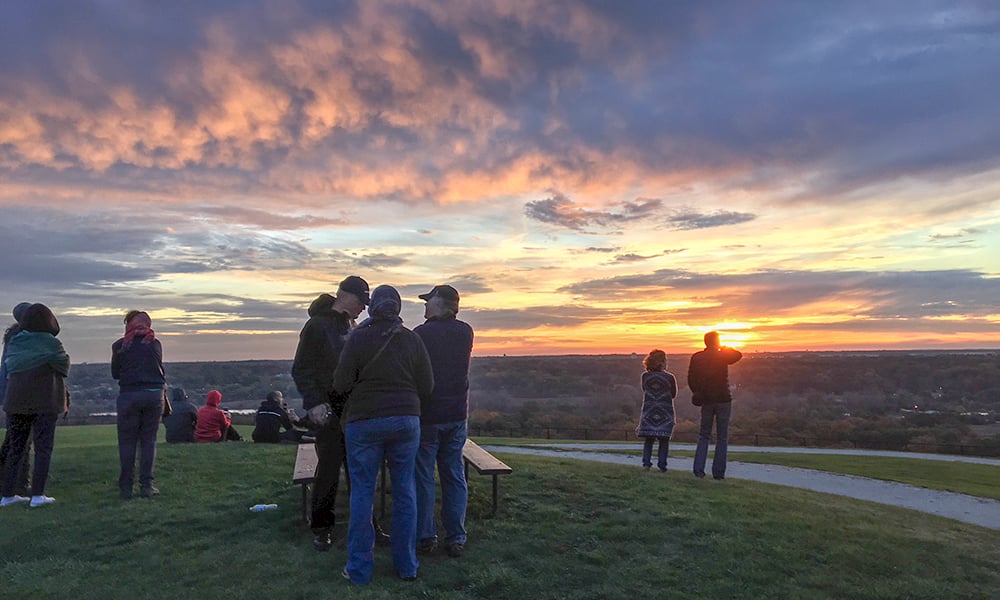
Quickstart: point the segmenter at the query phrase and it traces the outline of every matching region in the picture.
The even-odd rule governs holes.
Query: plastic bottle
[[[272,510],[277,510],[277,504],[257,504],[248,508],[252,512],[262,512]]]

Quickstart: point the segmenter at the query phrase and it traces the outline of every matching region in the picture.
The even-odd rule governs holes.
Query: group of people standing
[[[704,335],[705,349],[691,356],[688,373],[688,385],[692,392],[692,403],[700,408],[700,426],[693,466],[694,476],[704,479],[709,444],[713,427],[716,431],[716,444],[712,467],[713,479],[724,480],[727,462],[728,436],[732,399],[728,376],[728,367],[742,359],[740,351],[721,345],[718,332],[710,331]],[[639,425],[636,429],[636,436],[645,438],[642,459],[643,469],[651,469],[653,445],[658,441],[657,466],[660,472],[666,472],[670,438],[675,424],[674,401],[678,391],[675,376],[667,370],[667,357],[663,351],[657,349],[650,352],[643,361],[645,371],[642,375],[643,400]]]
[[[439,546],[434,514],[436,491],[433,471],[437,466],[442,488],[441,517],[446,533],[444,543],[448,556],[461,557],[468,537],[464,525],[468,493],[462,463],[462,452],[467,436],[469,369],[474,333],[469,325],[457,319],[460,298],[457,289],[443,284],[418,297],[425,302],[425,323],[410,331],[400,319],[402,301],[396,288],[383,284],[370,292],[366,280],[354,275],[342,280],[334,297],[324,293],[311,304],[291,371],[310,423],[316,427],[317,464],[311,518],[317,551],[331,548],[340,469],[345,463],[350,496],[347,545],[348,557],[342,575],[359,586],[370,582],[374,568],[374,548],[379,528],[372,515],[377,475],[384,460],[388,464],[393,494],[389,543],[395,571],[402,580],[415,580],[419,565],[417,554],[431,553]],[[355,325],[366,306],[369,318]]]

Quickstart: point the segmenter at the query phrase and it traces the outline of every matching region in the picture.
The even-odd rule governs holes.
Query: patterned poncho
[[[636,436],[641,437],[671,437],[675,422],[673,400],[677,392],[676,380],[671,373],[664,371],[647,371],[642,374],[642,387],[644,394],[640,422],[636,429]]]

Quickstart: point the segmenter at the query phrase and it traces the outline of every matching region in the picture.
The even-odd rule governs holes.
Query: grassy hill
[[[298,523],[299,490],[289,483],[295,447],[242,444],[159,446],[157,473],[161,497],[121,502],[116,494],[117,454],[112,426],[59,428],[48,493],[59,500],[52,506],[34,510],[18,506],[0,510],[0,581],[7,596],[37,598],[313,598],[324,595],[348,598],[389,598],[404,595],[431,598],[629,598],[669,595],[676,598],[990,598],[1000,593],[1000,533],[909,511],[808,492],[733,480],[720,484],[673,471],[665,475],[564,459],[501,455],[515,471],[503,480],[500,515],[489,519],[489,479],[472,475],[467,554],[458,561],[442,555],[422,559],[419,581],[407,584],[394,577],[388,550],[376,549],[376,575],[369,587],[355,588],[341,578],[346,527],[337,527],[337,547],[325,555],[311,549],[311,534]],[[246,507],[258,502],[277,502],[278,511],[251,514]]]

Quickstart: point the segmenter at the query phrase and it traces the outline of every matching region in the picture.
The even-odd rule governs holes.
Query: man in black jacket
[[[283,399],[283,394],[279,391],[271,391],[258,409],[255,418],[255,427],[252,433],[252,438],[255,443],[268,443],[277,444],[282,442],[297,443],[301,437],[301,432],[295,429],[292,415],[290,415]]]
[[[333,376],[347,337],[356,320],[369,301],[369,285],[359,276],[349,276],[340,283],[335,297],[323,293],[309,307],[309,319],[302,329],[291,372],[316,438],[317,467],[314,485],[311,518],[311,526],[315,534],[314,547],[320,551],[328,551],[332,546],[332,530],[335,523],[334,510],[341,466],[345,461],[344,442],[338,419],[343,410],[343,400],[333,397]]]
[[[710,331],[704,335],[705,349],[692,355],[688,373],[688,384],[693,393],[692,402],[701,409],[700,432],[695,454],[693,470],[695,477],[704,478],[709,443],[714,421],[717,437],[712,467],[713,479],[724,480],[727,459],[728,437],[732,398],[729,386],[728,373],[728,366],[737,362],[742,358],[742,354],[734,349],[720,346],[719,336],[716,331]]]

